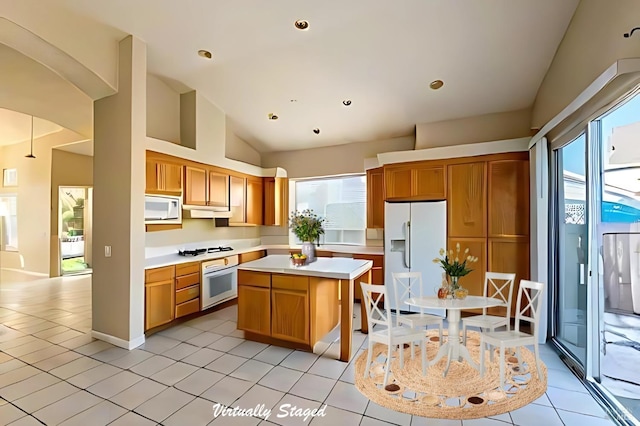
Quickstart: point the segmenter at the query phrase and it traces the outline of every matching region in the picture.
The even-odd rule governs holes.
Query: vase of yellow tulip
[[[477,262],[478,258],[469,254],[469,249],[467,248],[461,253],[460,243],[457,243],[455,253],[453,249],[446,250],[442,247],[439,252],[440,257],[434,258],[433,262],[438,264],[442,267],[448,278],[449,286],[449,293],[454,298],[464,299],[468,294],[468,290],[463,288],[460,284],[459,279],[473,271],[469,266],[469,264]]]

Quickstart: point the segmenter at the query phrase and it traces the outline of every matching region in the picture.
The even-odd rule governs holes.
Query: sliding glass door
[[[587,286],[589,245],[588,234],[589,217],[588,210],[586,134],[582,134],[569,143],[554,151],[556,169],[555,214],[555,250],[553,300],[555,313],[554,330],[555,337],[574,358],[584,370],[586,359],[587,337]]]

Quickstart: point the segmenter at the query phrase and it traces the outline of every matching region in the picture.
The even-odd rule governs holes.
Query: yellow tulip
[[[460,244],[458,243],[456,243],[456,251],[459,252],[460,252]]]
[[[440,259],[438,258],[434,258],[433,261],[433,263],[439,263],[440,261]]]
[[[467,254],[469,252],[469,248],[466,248],[464,253]]]

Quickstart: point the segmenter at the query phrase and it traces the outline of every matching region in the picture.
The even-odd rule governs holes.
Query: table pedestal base
[[[465,360],[475,369],[479,371],[479,365],[471,357],[469,352],[465,346],[460,344],[460,338],[459,334],[460,328],[460,321],[461,315],[460,310],[454,309],[447,309],[448,333],[448,337],[447,342],[441,345],[434,359],[429,362],[429,366],[433,365],[439,361],[442,357],[447,356],[447,363],[442,376],[446,376],[452,359],[460,361]]]

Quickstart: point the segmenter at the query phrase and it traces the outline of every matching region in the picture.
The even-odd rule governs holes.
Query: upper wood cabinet
[[[367,228],[384,228],[384,172],[382,167],[379,168],[367,170]]]
[[[185,181],[184,200],[184,204],[189,205],[199,205],[203,206],[207,205],[208,197],[208,188],[207,184],[208,178],[208,172],[206,169],[188,165],[185,168]]]
[[[229,223],[246,223],[246,180],[244,177],[236,176],[230,176],[230,196],[231,218],[229,219]]]
[[[399,165],[393,164],[384,166],[384,188],[386,200],[395,199],[401,200],[402,199],[418,201],[423,200],[442,200],[446,198],[446,175],[445,166],[441,164],[429,164],[412,163]]]
[[[488,231],[489,237],[519,236],[529,236],[529,160],[510,160],[488,161]]]
[[[246,181],[246,220],[247,224],[260,225],[264,224],[263,215],[263,180],[259,177],[248,177]]]
[[[145,189],[147,193],[160,192],[169,192],[176,193],[181,192],[183,187],[182,182],[183,165],[164,161],[160,159],[152,157],[148,157],[146,160],[146,182]]]
[[[454,164],[448,166],[448,173],[447,221],[449,237],[486,237],[486,223],[487,219],[486,198],[486,162],[477,162],[475,163]]]
[[[208,194],[207,205],[211,206],[222,207],[229,206],[229,180],[230,178],[228,174],[219,172],[214,170],[208,170]]]
[[[264,178],[264,225],[275,226],[288,226],[288,178],[273,178]]]

